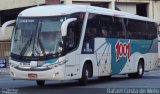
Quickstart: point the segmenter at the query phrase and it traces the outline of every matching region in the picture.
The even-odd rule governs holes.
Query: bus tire
[[[89,76],[91,72],[89,67],[88,64],[86,64],[83,66],[82,75],[81,79],[79,79],[79,84],[85,86],[87,84]]]
[[[144,64],[143,60],[139,60],[139,62],[137,68],[137,72],[136,73],[132,73],[128,74],[129,78],[142,78],[144,73]]]
[[[36,82],[38,86],[44,86],[45,82],[44,80],[37,80]]]

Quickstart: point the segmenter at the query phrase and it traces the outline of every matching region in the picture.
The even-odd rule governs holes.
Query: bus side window
[[[112,33],[114,32],[111,31],[112,17],[111,16],[101,15],[100,20],[100,24],[101,22],[100,26],[102,35],[103,38],[112,37]]]
[[[92,40],[96,37],[99,37],[98,28],[99,24],[100,26],[99,21],[99,16],[96,14],[91,14],[93,13],[89,14],[87,24],[85,35],[84,40],[84,42],[88,42]]]
[[[69,50],[73,50],[75,45],[75,34],[74,23],[76,22],[71,22],[68,27],[67,30],[66,44],[66,48]]]
[[[96,28],[87,28],[85,36],[85,42],[90,40],[93,39],[94,39],[96,32]]]
[[[74,37],[74,30],[73,32],[72,28],[68,28],[67,43],[66,45],[68,46],[66,47],[72,49],[74,46],[75,40],[74,39],[75,35]]]
[[[125,35],[123,33],[124,31],[123,30],[121,18],[115,17],[114,18],[113,22],[111,26],[112,36],[114,38],[125,38]]]
[[[106,27],[102,27],[102,30],[101,30],[103,37],[108,37],[109,33],[108,35],[107,28]]]

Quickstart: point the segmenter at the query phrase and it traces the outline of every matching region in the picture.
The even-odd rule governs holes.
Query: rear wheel
[[[136,73],[131,73],[127,75],[131,78],[142,78],[144,73],[144,63],[143,65],[144,61],[143,63],[141,59],[138,64],[137,71]]]
[[[45,82],[44,80],[37,80],[36,82],[38,86],[44,86]]]
[[[91,70],[89,69],[91,69],[89,65],[87,64],[86,63],[83,67],[82,73],[82,77],[83,78],[79,79],[79,84],[82,85],[86,85],[88,81],[88,78],[91,77]]]

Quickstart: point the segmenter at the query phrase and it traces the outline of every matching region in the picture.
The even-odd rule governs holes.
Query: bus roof
[[[108,15],[118,17],[127,18],[141,20],[146,21],[155,22],[155,21],[149,18],[140,16],[133,14],[121,11],[120,11],[104,8],[92,6],[82,5],[43,5],[45,6],[40,6],[29,8],[23,11],[18,15],[21,17],[39,17],[52,16],[56,16],[65,15],[78,12],[86,12],[100,14],[104,15]]]
[[[43,5],[45,6],[40,6],[29,8],[23,11],[18,15],[20,16],[24,16],[29,17],[27,16],[36,17],[51,16],[54,16],[65,15],[77,12],[86,12],[87,6],[79,5]]]

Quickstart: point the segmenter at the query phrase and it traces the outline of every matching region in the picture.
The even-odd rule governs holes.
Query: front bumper
[[[19,80],[17,79],[24,80],[65,80],[64,76],[65,74],[65,65],[63,65],[56,67],[56,68],[44,71],[22,71],[15,68],[11,66],[10,67],[10,75],[13,79],[17,80],[15,79]],[[36,74],[37,76],[38,77],[34,77],[32,78],[28,76],[30,74]]]

